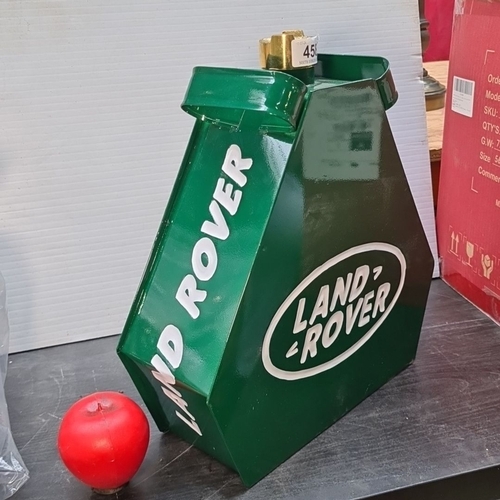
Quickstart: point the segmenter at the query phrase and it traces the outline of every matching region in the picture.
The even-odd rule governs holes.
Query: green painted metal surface
[[[385,113],[398,100],[387,62],[382,58],[322,55],[312,84],[302,76],[263,70],[195,68],[182,108],[196,118],[194,129],[144,275],[117,350],[161,431],[171,430],[237,471],[246,485],[254,484],[412,362],[415,356],[431,278],[433,262]]]

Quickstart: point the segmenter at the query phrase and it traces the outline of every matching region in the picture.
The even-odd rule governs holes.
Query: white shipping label
[[[453,83],[452,103],[451,107],[452,111],[468,117],[473,117],[473,108],[475,85],[475,81],[465,79],[454,76]]]
[[[291,44],[292,58],[292,66],[295,68],[307,67],[317,63],[317,51],[318,35],[313,37],[303,37],[292,40]]]

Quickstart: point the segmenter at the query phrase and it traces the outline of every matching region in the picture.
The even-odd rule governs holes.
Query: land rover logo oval
[[[268,327],[263,343],[262,358],[265,369],[274,377],[285,380],[296,380],[316,375],[337,366],[356,352],[371,338],[386,319],[395,305],[404,285],[406,270],[406,263],[403,253],[396,247],[387,243],[375,242],[351,248],[332,258],[317,268],[300,283],[279,308]]]

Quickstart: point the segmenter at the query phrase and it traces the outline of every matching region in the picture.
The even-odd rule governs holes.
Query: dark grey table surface
[[[162,435],[152,426],[151,442],[145,461],[135,478],[117,497],[124,500],[163,499],[331,499],[338,500],[353,499],[500,463],[500,328],[440,281],[433,282],[416,362],[255,486],[247,490],[241,484],[237,475],[203,453],[170,434]],[[56,438],[61,416],[78,397],[99,390],[123,391],[140,403],[140,398],[114,352],[118,337],[103,339],[13,355],[10,359],[6,390],[14,437],[31,474],[30,480],[15,496],[16,500],[69,499],[103,499],[70,476],[59,460],[56,449]]]

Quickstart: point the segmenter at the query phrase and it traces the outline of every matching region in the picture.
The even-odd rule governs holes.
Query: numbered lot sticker
[[[304,37],[292,40],[291,44],[292,56],[292,66],[295,68],[307,67],[317,63],[317,50],[318,36],[313,37]]]

